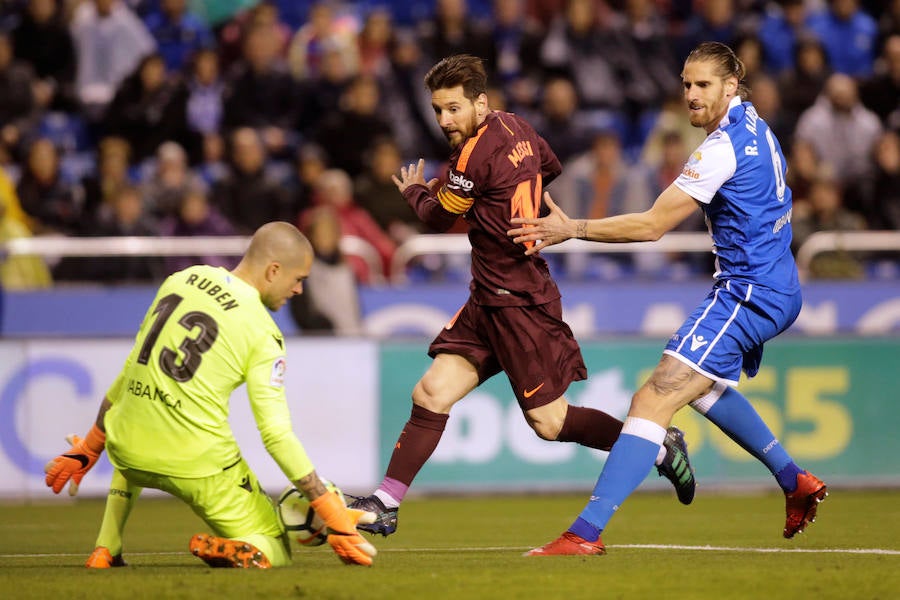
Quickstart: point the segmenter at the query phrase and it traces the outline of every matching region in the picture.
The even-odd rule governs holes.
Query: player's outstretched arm
[[[84,438],[71,434],[65,438],[71,444],[71,448],[66,452],[50,460],[45,466],[45,482],[57,495],[67,483],[71,481],[68,492],[70,496],[75,496],[84,475],[94,466],[105,447],[106,437],[104,423],[104,415],[111,405],[105,397],[100,408],[95,422]]]
[[[538,218],[514,218],[510,220],[513,225],[522,225],[522,227],[510,230],[506,233],[512,237],[515,243],[538,242],[525,251],[525,255],[531,255],[549,246],[560,243],[574,237],[580,237],[578,229],[579,225],[583,225],[586,221],[578,221],[570,219],[553,201],[549,193],[544,192],[544,202],[551,211],[546,217]]]

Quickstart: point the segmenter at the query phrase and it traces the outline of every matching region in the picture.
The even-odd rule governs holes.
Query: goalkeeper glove
[[[106,435],[95,423],[83,439],[73,433],[65,438],[72,446],[69,451],[56,457],[47,463],[44,468],[46,474],[45,481],[46,485],[52,488],[53,492],[58,494],[67,482],[71,480],[68,492],[70,496],[76,496],[81,479],[94,466],[105,447]]]
[[[344,563],[350,564],[371,565],[377,552],[374,546],[363,538],[356,530],[356,524],[361,521],[366,522],[373,522],[375,515],[369,512],[348,508],[336,493],[328,492],[312,501],[310,505],[324,522],[329,529],[328,542]]]

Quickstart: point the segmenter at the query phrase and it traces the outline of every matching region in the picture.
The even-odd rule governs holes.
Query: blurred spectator
[[[900,34],[900,0],[887,0],[881,4],[883,8],[879,16],[878,12],[871,13],[878,18],[878,48],[884,48],[886,41],[890,36]]]
[[[798,41],[794,66],[779,76],[779,84],[785,118],[790,122],[796,122],[802,112],[811,107],[821,93],[831,72],[823,45],[816,39],[812,37],[805,37]]]
[[[825,231],[858,231],[866,228],[862,217],[846,209],[842,203],[842,189],[837,181],[827,177],[820,177],[813,182],[810,192],[809,205],[796,205],[792,220],[793,237],[792,246],[795,253],[813,233]],[[863,274],[862,265],[858,258],[844,249],[817,255],[810,263],[810,273],[814,278],[833,279],[860,278]]]
[[[204,193],[207,186],[201,178],[190,170],[186,152],[177,142],[164,142],[157,150],[153,171],[140,185],[146,211],[156,219],[160,219],[177,215],[184,197],[188,191],[196,189]]]
[[[869,222],[869,228],[900,231],[900,134],[896,131],[887,131],[882,136],[875,147],[875,171],[872,181],[872,188],[866,207],[866,212]]]
[[[795,131],[795,139],[808,141],[812,144],[821,160],[831,165],[840,185],[844,190],[855,191],[861,181],[870,176],[874,168],[872,152],[883,128],[876,114],[865,108],[859,100],[856,82],[849,76],[838,73],[829,77],[824,91],[813,106],[801,115]],[[847,207],[856,210],[859,206],[859,198],[844,197]]]
[[[87,231],[87,235],[107,237],[129,236],[150,237],[159,235],[158,223],[145,213],[143,201],[138,188],[127,185],[121,187],[114,192],[110,203],[101,210],[97,223]],[[79,268],[75,274],[76,278],[119,284],[151,281],[164,275],[163,262],[158,256],[116,256],[90,259],[77,263]]]
[[[860,8],[858,0],[828,0],[828,8],[810,14],[807,23],[808,27],[824,46],[831,66],[835,72],[857,77],[867,76],[871,74],[876,53],[877,27],[875,20]]]
[[[533,18],[544,27],[548,27],[555,18],[565,10],[567,0],[526,0],[526,11],[529,17]]]
[[[734,0],[705,0],[701,3],[694,3],[695,11],[687,20],[684,25],[684,32],[676,38],[677,58],[680,64],[686,59],[689,52],[701,42],[710,41],[716,41],[733,47],[739,32],[736,25]]]
[[[299,82],[299,128],[302,134],[311,137],[323,119],[341,109],[342,98],[351,82],[355,79],[355,68],[350,68],[342,56],[342,52],[339,47],[328,44],[322,51],[319,75],[312,79],[303,80]]]
[[[43,260],[39,256],[27,255],[19,255],[0,258],[0,288],[7,290],[15,290],[45,288],[53,284],[50,272]],[[23,220],[14,191],[6,176],[5,172],[0,167],[0,243],[19,238],[31,237],[31,233]]]
[[[744,65],[745,69],[745,79],[752,79],[765,72],[764,61],[764,49],[760,40],[755,34],[748,33],[739,35],[734,42],[734,52]]]
[[[230,165],[228,175],[213,187],[212,201],[241,234],[249,235],[262,225],[270,221],[279,220],[291,221],[296,212],[291,205],[291,198],[287,192],[266,170],[266,152],[261,139],[257,132],[250,128],[238,128],[231,135]]]
[[[309,143],[303,145],[298,151],[294,163],[294,170],[287,184],[292,198],[292,207],[299,214],[311,207],[314,202],[315,187],[319,176],[328,169],[328,159],[323,149],[315,144]]]
[[[202,153],[199,164],[195,165],[195,170],[207,186],[211,187],[224,179],[228,175],[229,169],[226,160],[225,142],[220,134],[207,134],[202,139]]]
[[[290,27],[281,21],[279,6],[272,2],[254,0],[255,5],[238,13],[229,21],[219,29],[219,36],[218,53],[224,69],[228,68],[241,58],[247,32],[258,27],[269,29],[274,37],[275,52],[281,58],[286,58],[287,48],[293,32]]]
[[[633,64],[629,59],[633,53],[628,39],[623,35],[615,35],[607,29],[600,26],[597,8],[592,0],[568,0],[565,12],[554,19],[550,26],[541,49],[541,62],[550,75],[562,75],[572,80],[578,93],[580,106],[584,110],[598,111],[623,108],[625,100],[625,82],[622,77]],[[611,116],[608,112],[597,117],[607,120]]]
[[[421,51],[412,35],[398,30],[392,51],[390,75],[382,78],[382,112],[392,116],[392,127],[402,155],[435,158],[445,157],[447,142],[434,117],[430,93],[423,84],[425,74],[429,65],[422,60]]]
[[[665,22],[661,19],[656,6],[651,0],[625,0],[624,14],[626,21],[624,26],[639,58],[636,62],[644,72],[636,80],[648,88],[641,96],[641,110],[658,110],[667,96],[680,90],[681,81],[677,75],[680,71],[682,65],[677,63],[670,39],[667,35]]]
[[[755,76],[746,80],[751,92],[751,97],[746,99],[752,102],[758,114],[768,125],[784,149],[790,147],[795,121],[788,119],[786,113],[782,110],[780,90],[776,81],[770,76],[762,71]]]
[[[684,142],[687,152],[683,158],[686,163],[689,153],[696,149],[705,139],[707,134],[702,128],[694,127],[690,122],[688,112],[685,108],[682,93],[674,93],[667,97],[641,151],[640,162],[648,164],[659,164],[662,159],[662,151],[665,137],[672,132],[678,133]]]
[[[562,77],[555,77],[548,80],[544,86],[539,113],[531,119],[536,130],[548,143],[563,165],[572,158],[588,150],[592,144],[594,131],[589,117],[579,107],[576,89],[570,80]],[[490,108],[497,108],[492,103]]]
[[[35,85],[35,96],[38,104],[48,109],[75,110],[75,79],[76,65],[73,41],[63,16],[57,6],[56,0],[29,0],[27,9],[18,25],[12,32],[12,36],[16,59],[30,63],[38,80]]]
[[[131,183],[129,168],[131,149],[129,142],[122,137],[107,136],[101,140],[97,146],[96,172],[88,175],[81,181],[85,195],[84,211],[86,223],[95,222],[103,208],[110,204],[114,195],[118,189]]]
[[[27,63],[15,60],[11,37],[7,34],[0,32],[0,143],[14,156],[18,155],[20,147],[36,124],[40,113],[33,91],[37,81],[31,68]]]
[[[5,168],[0,164],[0,205],[6,218],[11,219],[31,231],[31,225],[29,217],[23,210],[16,192],[16,185]]]
[[[677,131],[668,131],[661,136],[660,162],[653,164],[639,163],[633,167],[636,176],[644,178],[648,199],[656,198],[681,174],[690,153],[681,134]],[[706,254],[669,252],[665,254],[635,254],[632,258],[640,273],[657,276],[665,274],[667,269],[671,271],[668,275],[675,276],[682,274],[709,272],[710,256]],[[682,232],[708,232],[702,211],[697,210],[672,230]],[[638,193],[643,193],[641,187],[637,187]]]
[[[621,141],[614,131],[601,131],[594,136],[590,149],[569,163],[560,178],[569,178],[573,187],[572,193],[562,193],[554,183],[554,189],[560,196],[560,207],[574,218],[596,219],[614,215],[636,212],[641,212],[647,208],[653,197],[644,182],[634,177],[631,169],[623,156]],[[564,204],[563,197],[567,198],[571,205]]]
[[[540,52],[545,33],[542,25],[526,12],[526,0],[493,0],[493,22],[492,37],[496,52],[496,84],[503,90],[509,101],[507,109],[515,112],[525,108],[532,108],[541,87],[543,75],[540,60]],[[494,104],[489,104],[492,108],[497,109]]]
[[[125,138],[131,145],[133,162],[138,163],[153,156],[160,144],[171,139],[184,145],[187,134],[187,122],[186,118],[187,90],[179,79],[167,76],[165,64],[160,54],[152,53],[141,59],[135,71],[122,82],[107,108],[103,121],[106,134]]]
[[[138,16],[121,0],[87,0],[77,5],[72,18],[71,31],[75,45],[77,64],[76,92],[87,117],[93,122],[100,119],[106,106],[112,99],[120,83],[135,69],[142,58],[156,49],[156,42]]]
[[[789,167],[786,174],[786,183],[791,188],[794,206],[801,210],[804,205],[808,206],[813,182],[817,179],[820,171],[829,172],[832,167],[826,164],[822,165],[817,151],[812,143],[799,138],[792,143],[788,157]]]
[[[645,176],[648,182],[648,198],[656,198],[681,174],[690,153],[682,135],[677,131],[670,131],[662,134],[660,158],[658,163],[643,166]],[[697,210],[672,230],[675,231],[708,231],[702,211]]]
[[[496,74],[497,60],[497,51],[488,24],[479,19],[473,18],[469,11],[467,0],[436,0],[434,15],[417,23],[417,35],[425,60],[432,63],[450,55],[466,53],[482,58],[490,78]]]
[[[370,76],[382,81],[389,76],[391,68],[391,52],[394,39],[393,21],[390,13],[386,8],[377,6],[366,14],[362,27],[357,37],[357,52],[360,74]]]
[[[638,175],[625,160],[620,139],[614,131],[601,131],[595,135],[589,150],[569,162],[563,172],[552,185],[551,191],[562,209],[573,218],[597,218],[646,210],[653,198],[647,179]],[[573,253],[564,258],[569,276],[582,276],[589,271],[616,276],[633,263],[626,253],[612,255]]]
[[[61,178],[58,152],[52,142],[44,138],[38,138],[29,147],[26,164],[17,186],[17,193],[23,209],[33,221],[33,231],[37,234],[46,234],[51,233],[72,234],[78,232],[83,222],[84,195],[80,186],[73,186]]]
[[[394,184],[392,177],[398,173],[403,165],[403,161],[396,143],[389,138],[381,138],[375,142],[367,155],[367,170],[356,179],[354,187],[356,198],[361,207],[367,210],[377,223],[391,238],[398,246],[412,236],[424,232],[422,223]]]
[[[223,104],[224,86],[220,73],[218,56],[213,49],[204,49],[199,51],[192,57],[186,83],[187,88],[186,121],[188,132],[188,143],[187,150],[193,162],[198,162],[202,159],[204,140],[209,136],[219,136],[224,117],[224,108]]]
[[[198,236],[225,236],[236,235],[235,229],[228,221],[210,202],[204,189],[187,186],[180,194],[177,208],[160,222],[159,234],[163,236],[191,237]],[[179,256],[165,257],[165,272],[174,272],[195,264],[204,264],[223,267],[231,269],[236,265],[236,258],[218,254],[211,248],[208,254],[200,256]]]
[[[358,69],[358,63],[356,33],[357,25],[349,14],[337,14],[334,5],[327,1],[318,1],[311,7],[308,22],[299,28],[291,40],[288,51],[288,61],[291,73],[295,79],[303,81],[320,79],[324,74],[323,63],[327,52],[333,52],[332,59],[341,63],[341,67],[348,76],[355,75]]]
[[[242,59],[238,61],[228,75],[224,97],[224,126],[230,129],[238,127],[252,127],[261,133],[268,155],[283,155],[295,142],[293,134],[298,118],[298,90],[283,61],[278,55],[277,42],[272,27],[259,25],[248,31],[244,42]]]
[[[159,0],[159,9],[152,12],[145,17],[144,22],[148,30],[156,41],[158,50],[164,59],[167,70],[172,73],[180,72],[187,64],[190,57],[200,49],[213,47],[214,43],[213,37],[207,25],[198,17],[187,10],[187,0]]]
[[[308,278],[304,281],[304,293],[292,297],[289,302],[290,312],[295,322],[305,334],[359,335],[363,332],[358,288],[354,273],[340,249],[341,227],[336,211],[332,207],[319,206],[306,213],[302,227],[314,250],[314,257]]]
[[[358,176],[363,170],[363,158],[377,138],[392,135],[391,124],[383,118],[380,109],[379,90],[375,79],[369,76],[357,76],[342,95],[339,111],[326,116],[313,135],[315,142],[324,149],[329,159],[329,164],[345,171],[352,177]]]
[[[873,76],[866,79],[860,84],[860,97],[864,105],[877,114],[884,124],[892,124],[896,127],[900,127],[900,32],[887,38],[880,58]]]
[[[320,175],[316,183],[315,196],[317,205],[331,207],[337,214],[340,222],[342,235],[359,237],[370,244],[377,253],[382,263],[382,275],[389,276],[390,262],[396,248],[395,244],[384,230],[380,228],[371,215],[354,201],[352,182],[347,173],[339,169],[329,169]],[[368,265],[361,257],[351,255],[348,259],[359,282],[365,284],[372,283],[373,278]],[[302,213],[300,220],[301,225],[305,220],[306,213]]]
[[[777,0],[766,3],[766,9],[757,32],[764,50],[763,54],[764,62],[767,71],[774,75],[779,75],[795,66],[795,50],[805,26],[807,12],[804,0]]]

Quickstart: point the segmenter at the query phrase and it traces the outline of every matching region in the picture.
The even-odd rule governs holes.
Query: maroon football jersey
[[[436,194],[444,213],[463,214],[469,225],[469,237],[472,248],[472,280],[470,287],[473,300],[479,304],[495,306],[516,306],[540,304],[559,298],[559,291],[549,272],[546,261],[538,255],[525,256],[523,244],[515,244],[506,232],[511,228],[510,218],[539,216],[543,187],[561,172],[561,164],[547,143],[525,120],[514,114],[496,111],[487,116],[474,135],[454,150],[450,158],[447,182]],[[422,185],[416,190],[408,189],[407,197],[414,205],[424,202],[427,192]]]

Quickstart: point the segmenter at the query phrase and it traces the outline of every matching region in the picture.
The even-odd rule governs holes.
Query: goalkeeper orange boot
[[[271,563],[261,550],[246,542],[203,534],[196,534],[191,538],[189,546],[191,552],[213,568],[253,568],[266,569],[271,567]]]
[[[571,532],[567,531],[555,540],[545,545],[526,552],[523,556],[548,556],[571,555],[602,555],[606,553],[604,544],[599,537],[596,542],[590,542]]]
[[[102,546],[97,546],[84,564],[86,568],[97,569],[106,569],[116,567],[121,567],[128,566],[120,554],[113,556],[107,548]]]
[[[795,534],[803,532],[807,525],[815,521],[818,505],[828,494],[827,487],[824,483],[809,472],[804,471],[797,475],[797,486],[794,492],[786,493],[786,521],[783,533],[784,538],[792,538]]]

